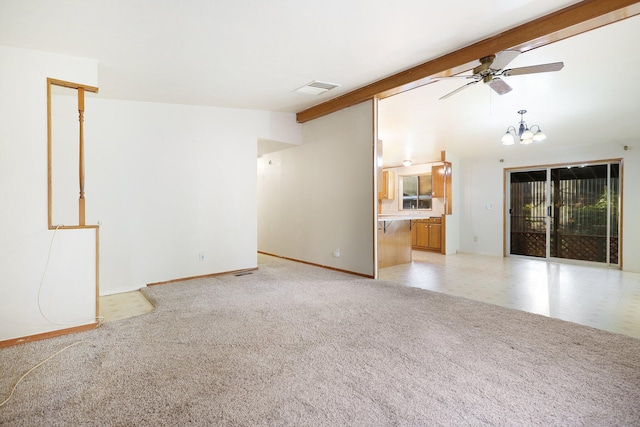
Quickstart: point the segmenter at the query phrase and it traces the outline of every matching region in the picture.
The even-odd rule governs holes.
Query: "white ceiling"
[[[640,81],[637,76],[640,65],[640,50],[637,45],[640,38],[640,15],[521,54],[507,68],[562,61],[565,65],[560,72],[504,77],[513,90],[501,96],[482,83],[475,84],[445,100],[437,99],[464,84],[466,80],[454,79],[437,82],[379,101],[379,135],[384,143],[384,166],[400,165],[403,159],[412,159],[416,164],[440,159],[440,150],[446,150],[459,155],[494,155],[499,159],[516,150],[543,150],[550,146],[571,145],[579,149],[579,145],[606,142],[622,145],[637,141],[640,133]],[[539,125],[547,136],[547,140],[535,146],[502,146],[500,140],[509,125],[518,127],[520,116],[516,112],[522,109],[528,110],[524,117],[528,126]]]
[[[486,2],[458,1],[390,0],[183,0],[0,0],[0,44],[48,51],[97,59],[99,63],[99,84],[101,97],[122,99],[296,112],[390,75],[576,2],[553,0],[497,0],[488,8]],[[341,84],[339,88],[320,96],[305,95],[291,92],[313,80],[318,80]]]
[[[578,1],[540,0],[497,0],[490,3],[469,1],[381,0],[237,0],[233,1],[197,0],[0,0],[0,44],[98,59],[100,97],[133,100],[296,112],[577,2]],[[509,66],[565,61],[565,70],[545,75],[509,77],[512,92],[500,98],[480,83],[442,102],[436,99],[463,83],[447,80],[381,101],[380,133],[385,142],[385,165],[397,164],[406,157],[418,162],[434,160],[433,153],[445,149],[460,153],[500,150],[499,139],[508,125],[517,125],[519,108],[531,111],[525,117],[529,124],[539,124],[548,136],[547,144],[575,144],[587,139],[584,133],[603,132],[615,128],[624,130],[619,139],[637,128],[639,85],[634,75],[638,69],[639,54],[633,40],[640,40],[638,17],[523,54]],[[292,91],[314,79],[342,85],[320,96],[299,94]]]

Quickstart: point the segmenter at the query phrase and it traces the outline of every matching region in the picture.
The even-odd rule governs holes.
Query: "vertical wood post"
[[[85,216],[85,191],[84,193],[85,181],[84,148],[84,133],[83,129],[84,115],[84,88],[80,87],[78,91],[79,130],[79,204],[79,225],[82,226],[86,225]]]
[[[52,229],[52,188],[52,124],[51,91],[51,82],[49,78],[47,80],[47,190],[48,198],[47,202],[48,216],[48,228]]]

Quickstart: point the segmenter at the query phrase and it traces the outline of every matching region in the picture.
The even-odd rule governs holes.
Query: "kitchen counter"
[[[412,262],[412,248],[416,245],[416,249],[435,251],[440,252],[442,231],[443,217],[429,214],[410,212],[399,214],[378,214],[378,267],[383,268],[395,265]],[[426,233],[432,232],[438,232],[430,239],[435,241],[430,243]],[[418,241],[414,241],[417,235]],[[421,248],[421,244],[426,248]]]
[[[383,221],[404,220],[416,220],[432,218],[440,218],[440,216],[423,214],[415,214],[408,213],[410,214],[378,214],[378,221]]]

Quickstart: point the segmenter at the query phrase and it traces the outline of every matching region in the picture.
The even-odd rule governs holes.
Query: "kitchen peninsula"
[[[412,248],[444,253],[444,236],[445,216],[432,216],[422,213],[410,213],[406,214],[378,214],[378,267],[383,268],[395,265],[412,262]]]

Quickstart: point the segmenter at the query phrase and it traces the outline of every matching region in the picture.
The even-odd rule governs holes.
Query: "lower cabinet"
[[[425,250],[440,252],[442,247],[442,227],[441,218],[427,218],[429,219],[414,220],[412,226],[412,249]]]

